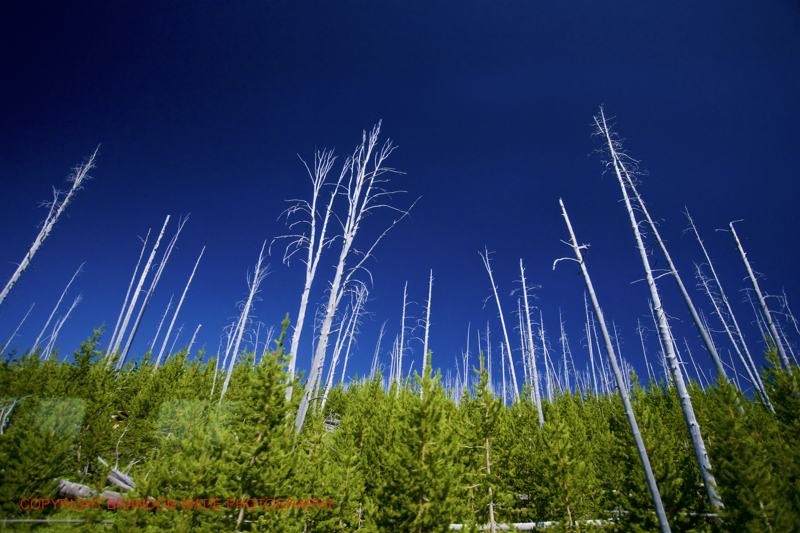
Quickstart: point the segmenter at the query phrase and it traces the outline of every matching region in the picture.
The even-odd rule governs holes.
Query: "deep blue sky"
[[[630,285],[643,275],[616,179],[604,173],[589,124],[603,103],[629,151],[649,173],[640,188],[688,285],[694,287],[692,261],[702,261],[700,248],[684,231],[683,205],[690,208],[756,354],[761,352],[750,306],[740,302],[745,273],[729,234],[713,231],[738,218],[740,236],[767,293],[783,291],[800,311],[800,284],[797,280],[800,118],[800,9],[795,2],[487,2],[438,0],[433,2],[68,2],[19,2],[3,6],[0,27],[3,82],[0,86],[0,178],[2,185],[0,276],[4,284],[28,248],[46,211],[38,206],[81,159],[102,144],[92,176],[0,310],[0,343],[5,343],[33,301],[37,305],[11,346],[30,347],[75,268],[87,262],[66,300],[85,295],[59,336],[59,345],[71,352],[100,323],[112,330],[140,250],[138,237],[159,230],[165,216],[192,213],[154,296],[134,347],[137,357],[145,351],[171,294],[179,298],[200,249],[208,246],[176,324],[186,324],[178,345],[185,345],[200,322],[199,343],[216,352],[223,326],[234,316],[262,243],[287,231],[279,216],[289,198],[308,198],[311,186],[297,154],[310,161],[316,148],[336,148],[341,160],[377,120],[399,147],[388,162],[399,171],[395,205],[403,208],[422,196],[412,212],[377,248],[369,313],[347,375],[368,370],[381,322],[389,320],[380,358],[387,365],[392,338],[399,333],[403,286],[408,280],[411,317],[422,318],[429,271],[434,270],[431,342],[435,366],[449,368],[466,347],[467,325],[483,330],[490,320],[495,357],[499,356],[500,326],[489,282],[478,253],[488,246],[509,324],[515,324],[518,260],[523,257],[555,348],[560,306],[579,367],[589,358],[583,342],[583,283],[574,265],[562,263],[553,273],[552,261],[570,253],[557,199],[563,197],[580,240],[592,244],[588,263],[606,316],[620,327],[623,354],[644,375],[636,318],[650,325],[645,284]],[[303,280],[302,265],[284,266],[275,250],[255,315],[264,323],[277,326],[287,312],[296,317]],[[707,373],[711,367],[671,279],[660,281],[668,313],[685,322],[676,335],[686,336]],[[311,302],[319,304],[337,254],[324,257]],[[413,341],[404,366],[421,364],[421,343]],[[306,328],[298,366],[309,367],[310,337]],[[391,219],[374,216],[364,229],[366,239]],[[651,331],[647,349],[654,355],[659,341]],[[704,296],[692,289],[696,302],[711,313]],[[727,357],[727,339],[715,336]]]

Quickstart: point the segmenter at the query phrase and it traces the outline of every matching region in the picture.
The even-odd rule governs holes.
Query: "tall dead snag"
[[[514,387],[514,401],[518,401],[520,396],[513,361],[511,358],[511,349],[509,339],[499,298],[497,291],[497,287],[494,283],[487,250],[486,249],[484,254],[480,254],[489,275],[498,309],[500,317],[506,344],[506,348],[511,376]],[[523,345],[523,359],[525,348]],[[537,393],[537,402],[539,401]]]
[[[124,365],[146,309],[152,296],[179,236],[188,218],[188,216],[179,222],[179,226],[175,234],[169,243],[156,272],[151,282],[151,286],[145,294],[144,300],[132,328],[125,346],[120,355],[116,368],[120,370]],[[143,277],[147,275],[147,269],[144,270]]]
[[[116,355],[122,342],[122,338],[126,332],[129,322],[145,280],[156,254],[158,248],[171,216],[167,215],[161,231],[152,250],[147,263],[144,268],[130,302],[121,325],[118,330],[109,347],[109,354]]]
[[[533,337],[530,316],[527,290],[522,259],[520,259],[521,280],[523,291],[527,332],[528,337],[527,341],[530,348],[532,379],[534,385],[533,389],[536,402],[538,419],[540,430],[543,430],[543,414],[537,366],[535,359],[533,348]],[[546,361],[545,362],[545,372],[547,372]]]
[[[76,277],[80,274],[85,263],[82,263],[79,267],[66,286],[44,326],[42,330],[36,339],[31,349],[31,352],[35,352],[40,342],[52,319],[60,305],[69,288]]]
[[[429,286],[429,291],[428,298],[426,306],[426,313],[424,337],[423,356],[422,368],[424,369],[428,363],[428,342],[429,338],[430,316],[430,311],[432,292],[433,274],[432,276],[432,269],[430,273]],[[487,337],[488,335],[488,328],[487,330]]]
[[[169,338],[177,317],[187,293],[197,267],[203,255],[206,246],[204,246],[197,260],[186,286],[173,315],[172,320],[168,329],[157,359],[154,366],[154,373],[156,368],[158,368],[165,350],[167,342]]]
[[[397,364],[398,371],[397,376],[398,393],[399,395],[400,386],[402,379],[402,361],[405,348],[405,326],[407,302],[407,280],[404,286],[403,306],[401,320],[401,329],[399,341],[398,363]]]
[[[266,246],[266,241],[262,246],[258,260],[254,269],[252,278],[248,277],[249,293],[241,313],[236,331],[231,334],[236,336],[229,360],[224,383],[220,396],[220,402],[221,402],[228,387],[240,346],[243,335],[248,323],[249,316],[254,301],[259,290],[259,286],[268,273],[268,265],[263,265],[263,253]]]
[[[327,178],[336,158],[331,151],[324,150],[315,152],[313,173],[303,161],[312,183],[312,197],[311,202],[304,200],[293,200],[294,204],[280,216],[286,216],[287,220],[295,214],[304,214],[306,218],[293,222],[289,226],[290,230],[299,225],[306,225],[308,230],[302,233],[278,237],[292,239],[285,252],[283,262],[288,265],[292,256],[302,250],[307,252],[305,259],[301,259],[306,268],[305,282],[298,314],[292,336],[288,369],[288,382],[291,383],[294,377],[300,338],[302,331],[312,285],[323,249],[332,243],[332,238],[326,238],[328,223],[333,212],[333,202],[339,191],[342,181],[347,174],[347,163],[343,168],[327,203],[324,214],[318,213],[318,207],[321,201],[323,187],[328,183]],[[286,401],[290,400],[293,388],[289,386],[286,390]]]
[[[131,289],[136,281],[136,277],[142,258],[144,254],[149,236],[151,230],[149,228],[145,238],[143,241],[142,249],[129,285],[117,323],[115,325],[106,353],[111,353],[113,350],[120,326],[121,323],[128,307],[128,300],[130,296]]]
[[[624,383],[606,324],[583,257],[582,250],[588,248],[588,245],[579,245],[563,202],[560,198],[561,210],[570,234],[571,247],[575,253],[576,259],[564,258],[577,262],[580,266],[603,337],[607,355],[615,377],[618,391],[622,399],[625,411],[635,442],[640,461],[645,472],[647,483],[656,512],[662,532],[669,532],[670,528],[668,523],[655,479],[630,401],[627,388]],[[553,265],[554,270],[559,259]]]
[[[717,315],[723,324],[726,332],[750,377],[751,382],[769,404],[761,379],[748,348],[745,342],[737,321],[714,268],[713,264],[691,216],[686,208],[684,213],[688,219],[698,242],[703,252],[719,293],[719,299],[724,305],[733,327],[729,327],[723,311],[720,307],[719,303],[699,265],[695,265],[698,279],[702,285],[710,299]],[[742,351],[746,354],[747,360],[743,356]],[[732,334],[736,332],[736,340]]]
[[[712,359],[719,374],[723,379],[728,380],[727,375],[709,334],[703,324],[675,266],[659,233],[656,225],[649,214],[644,202],[636,189],[635,184],[634,177],[630,174],[625,166],[619,166],[627,185],[630,189],[635,197],[639,208],[647,220],[650,228],[669,266],[670,271],[677,284],[683,298],[689,310],[697,330],[701,337],[708,353]]]
[[[717,508],[724,507],[717,493],[715,480],[711,472],[711,466],[705,446],[677,357],[674,351],[674,343],[649,261],[628,191],[629,186],[625,177],[631,175],[625,165],[625,161],[634,161],[623,153],[621,144],[616,135],[609,130],[602,107],[599,114],[593,118],[597,127],[596,134],[602,138],[608,156],[607,167],[613,170],[618,179],[634,233],[636,243],[645,272],[660,335],[671,372],[678,394],[685,421],[689,432],[702,480],[711,506]]]
[[[746,345],[742,341],[742,345],[746,351],[750,363],[744,356],[737,342],[721,308],[718,299],[721,299],[727,302],[712,266],[711,269],[714,274],[720,291],[719,295],[714,293],[710,285],[710,280],[705,275],[700,265],[695,264],[697,278],[705,291],[711,302],[717,315],[720,319],[727,334],[732,343],[737,354],[748,375],[748,379],[764,402],[771,406],[759,375],[750,355]],[[733,317],[732,311],[728,307],[729,316]],[[741,335],[737,324],[736,326],[737,335]],[[735,325],[735,318],[733,319]]]
[[[345,292],[351,287],[355,273],[361,270],[382,238],[407,215],[412,206],[404,211],[380,202],[394,192],[382,188],[389,179],[381,177],[393,169],[384,167],[384,163],[396,147],[388,139],[381,148],[377,146],[381,125],[380,121],[369,134],[364,130],[361,143],[345,163],[339,192],[346,197],[348,209],[346,216],[336,218],[342,222],[341,248],[334,276],[328,291],[328,299],[325,307],[317,343],[304,393],[296,416],[296,428],[298,433],[302,428],[311,398],[311,394],[325,362],[329,339],[338,307]],[[388,208],[400,214],[373,242],[367,250],[363,252],[354,248],[354,241],[363,220],[381,208]],[[361,256],[353,266],[347,266],[347,260],[351,255]]]
[[[22,325],[29,315],[36,303],[33,303],[26,314],[9,339],[0,349],[0,355],[5,352],[6,348],[10,345],[13,339],[16,335]]]
[[[95,158],[99,149],[99,145],[94,153],[80,165],[75,168],[73,174],[66,180],[73,185],[67,193],[53,188],[53,201],[47,204],[49,211],[39,233],[20,264],[5,286],[0,294],[0,305],[4,301],[11,289],[30,264],[33,257],[52,230],[59,218],[71,201],[76,192],[80,190],[84,182],[91,177],[87,174],[94,166]]]
[[[773,342],[777,348],[782,363],[787,371],[791,374],[791,365],[783,346],[780,336],[772,319],[772,317],[760,289],[754,273],[750,265],[737,234],[736,233],[733,224],[738,221],[732,221],[729,226],[743,261],[746,267],[750,281],[757,296],[767,324],[769,332]]]
[[[346,368],[353,340],[356,334],[356,329],[364,312],[363,307],[367,300],[368,294],[368,290],[365,284],[359,282],[351,293],[351,304],[349,308],[350,313],[346,310],[340,324],[337,341],[335,345],[327,380],[320,407],[323,411],[333,385],[337,365],[344,347],[344,343],[347,342],[347,346],[345,351],[342,372],[342,385],[346,377]]]

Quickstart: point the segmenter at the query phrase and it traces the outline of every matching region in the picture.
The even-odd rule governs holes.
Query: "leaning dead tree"
[[[749,278],[756,294],[767,324],[770,336],[779,353],[781,362],[786,370],[791,374],[791,364],[788,358],[782,343],[781,338],[772,319],[772,317],[761,292],[756,278],[747,258],[737,234],[736,233],[733,224],[738,221],[732,221],[729,226],[736,243],[737,248],[739,251],[748,273]]]
[[[712,291],[709,281],[703,273],[700,265],[696,265],[697,277],[711,301],[717,315],[724,326],[725,330],[753,384],[760,393],[765,401],[769,404],[763,383],[758,372],[732,309],[718,277],[712,261],[701,238],[694,222],[686,207],[684,213],[688,219],[697,240],[704,254],[718,291],[718,295]],[[731,327],[725,317],[725,311],[731,322]],[[725,310],[722,309],[720,303],[725,305]]]
[[[644,470],[650,495],[656,510],[656,514],[662,532],[669,532],[670,528],[656,482],[631,404],[629,395],[621,373],[606,324],[583,257],[582,250],[588,248],[588,245],[579,245],[563,202],[560,198],[562,213],[570,234],[570,243],[565,243],[571,246],[575,254],[576,259],[564,258],[577,262],[580,266],[603,337],[606,351],[616,382],[618,391],[622,399],[626,415],[633,435],[640,461]],[[559,259],[553,265],[554,270]]]
[[[188,219],[188,215],[184,219],[179,221],[179,225],[175,234],[169,243],[160,263],[155,273],[150,286],[145,294],[144,299],[125,345],[120,354],[116,367],[119,371],[125,363],[147,307],[161,276],[184,225]],[[143,273],[143,280],[147,273],[147,268]],[[129,311],[129,316],[133,306],[133,302]],[[117,342],[121,344],[121,335]],[[156,253],[154,247],[153,253]]]
[[[200,253],[186,286],[173,315],[172,320],[168,329],[163,343],[157,359],[154,366],[154,373],[156,368],[158,368],[165,350],[167,342],[169,338],[177,317],[187,293],[197,267],[203,255],[205,249],[205,245]]]
[[[84,182],[91,178],[88,173],[94,166],[95,158],[99,149],[99,145],[94,153],[80,165],[75,168],[73,174],[66,180],[73,184],[68,192],[61,191],[54,188],[53,193],[54,197],[52,202],[44,204],[50,208],[48,214],[42,225],[39,233],[23,259],[18,266],[16,270],[0,293],[0,305],[4,301],[11,289],[17,282],[22,274],[30,264],[33,257],[52,230],[59,218],[71,201],[77,191],[81,189]]]
[[[379,148],[378,143],[381,121],[369,133],[363,132],[362,141],[345,163],[338,193],[346,197],[347,214],[336,218],[342,223],[341,247],[335,273],[328,290],[328,298],[325,306],[316,347],[304,393],[296,416],[296,428],[298,433],[302,428],[313,390],[324,365],[333,324],[340,302],[355,280],[353,276],[362,269],[369,273],[364,266],[383,237],[406,216],[413,205],[404,211],[382,202],[396,191],[388,191],[384,187],[389,180],[385,175],[394,171],[383,165],[396,147],[388,140]],[[363,221],[382,207],[396,212],[400,215],[362,252],[354,247],[354,242]],[[352,266],[347,266],[351,255],[358,259]]]
[[[482,254],[478,253],[481,257],[489,275],[498,309],[504,336],[509,366],[514,387],[514,401],[518,401],[520,397],[513,361],[511,357],[511,349],[505,321],[497,291],[497,287],[493,280],[493,276],[489,261],[488,249]],[[538,396],[536,401],[539,402]]]
[[[132,295],[130,305],[127,302],[128,297],[126,293],[126,302],[123,306],[127,305],[123,320],[121,324],[112,337],[109,347],[109,352],[112,356],[116,354],[120,348],[122,342],[122,338],[126,331],[132,314],[143,286],[145,280],[164,234],[171,216],[167,215],[161,231],[152,250],[135,290]],[[135,273],[128,290],[130,294],[130,288],[135,280],[136,272]],[[138,262],[136,271],[138,271]]]
[[[705,347],[716,367],[718,373],[723,379],[727,380],[727,375],[709,334],[703,324],[689,295],[674,263],[658,231],[657,226],[651,217],[647,209],[645,204],[635,186],[635,179],[628,171],[626,166],[621,166],[620,168],[627,184],[636,199],[639,209],[646,219],[655,239],[659,246],[668,264],[671,273],[687,306],[697,330],[703,341]]]
[[[60,305],[69,288],[76,277],[80,274],[85,263],[82,263],[76,271],[66,286],[55,306],[44,326],[42,330],[36,339],[31,349],[31,353],[35,352],[43,336]]]
[[[607,157],[606,166],[614,172],[621,187],[623,197],[630,219],[640,257],[643,265],[661,340],[663,344],[665,354],[678,394],[686,425],[689,432],[702,480],[711,506],[715,508],[724,507],[717,492],[715,479],[711,473],[711,466],[700,429],[674,348],[673,338],[655,281],[647,253],[628,191],[629,188],[625,176],[632,176],[632,171],[626,167],[636,163],[622,151],[621,143],[616,135],[609,129],[601,106],[600,112],[594,119],[597,128],[595,134],[601,137]]]

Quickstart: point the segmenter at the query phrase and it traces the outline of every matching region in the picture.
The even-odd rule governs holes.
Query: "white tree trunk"
[[[127,340],[125,347],[122,351],[117,365],[117,369],[121,369],[124,365],[146,309],[163,272],[163,270],[168,260],[180,234],[188,218],[188,216],[181,221],[175,234],[168,245],[163,257],[153,278],[150,287],[145,295],[144,300],[138,314]]]
[[[511,357],[511,349],[504,317],[497,292],[497,288],[493,280],[493,277],[489,262],[488,254],[488,250],[485,250],[485,254],[480,254],[489,275],[498,308],[506,344],[506,351],[507,351],[509,367],[513,385],[514,385],[514,401],[519,401],[519,390],[514,367],[513,361]]]
[[[426,367],[427,369],[428,359],[428,346],[430,322],[430,310],[432,294],[432,287],[433,279],[432,270],[430,271],[429,288],[429,293],[426,308],[425,330],[424,335],[423,362],[422,369],[423,373]]]
[[[307,248],[307,257],[304,261],[306,268],[306,275],[297,320],[293,332],[290,350],[290,358],[287,370],[289,382],[294,378],[300,339],[303,327],[312,285],[323,249],[331,243],[325,237],[332,210],[333,204],[342,180],[346,174],[346,165],[341,173],[329,200],[318,236],[317,233],[317,207],[322,189],[326,182],[328,174],[334,163],[336,158],[331,151],[322,150],[315,153],[315,161],[313,173],[303,161],[312,183],[312,199],[310,204],[306,201],[300,200],[291,208],[284,212],[288,217],[297,212],[305,212],[310,219],[306,221],[298,221],[291,224],[290,228],[304,222],[308,223],[310,228],[308,234],[292,235],[286,237],[295,239],[289,246],[284,256],[284,263],[288,263],[293,254],[303,248]],[[292,387],[288,386],[286,393],[286,401],[290,400],[292,393]],[[288,251],[291,246],[296,247],[292,252]]]
[[[780,356],[780,359],[786,370],[791,374],[791,364],[786,354],[779,334],[773,322],[772,317],[761,292],[758,283],[741,244],[732,221],[729,226],[748,273],[749,278],[756,294],[771,336]]]
[[[53,349],[54,349],[56,340],[61,328],[68,318],[71,313],[77,305],[84,299],[80,293],[75,299],[70,307],[65,314],[64,317],[57,321],[53,332],[43,353],[42,360],[47,360],[51,354]]]
[[[36,339],[31,350],[32,353],[35,352],[43,335],[61,303],[69,288],[76,277],[80,274],[85,263],[82,263],[76,271],[68,283],[61,295],[43,328],[39,335]]]
[[[173,315],[172,320],[168,329],[163,343],[154,367],[154,371],[159,366],[168,340],[183,302],[188,291],[197,267],[203,255],[206,246],[204,246],[197,260],[186,286]]]
[[[121,343],[137,301],[139,295],[154,258],[170,218],[167,214],[164,224],[143,271],[133,295],[122,323],[113,344],[110,348],[110,355],[116,355],[120,347]]]
[[[17,282],[23,272],[27,269],[33,257],[52,230],[61,215],[69,204],[76,192],[82,188],[83,182],[89,179],[88,172],[94,167],[94,163],[99,147],[94,152],[83,164],[75,168],[74,172],[68,181],[72,182],[72,186],[63,201],[59,201],[63,192],[54,189],[54,200],[50,206],[50,210],[39,233],[20,264],[3,289],[0,293],[0,305],[4,301],[11,289]]]
[[[540,430],[543,430],[543,415],[541,397],[539,389],[539,381],[537,365],[535,360],[532,356],[533,387],[534,394],[537,407],[537,413]],[[528,300],[523,263],[521,258],[520,260],[521,282],[522,283],[526,321],[528,340],[528,344],[533,348],[533,338]],[[546,364],[545,365],[545,371],[547,371]]]
[[[597,400],[599,401],[599,393],[596,376],[592,342],[592,332],[590,327],[588,303],[586,297],[586,293],[584,293],[584,303],[586,314],[586,321],[585,326],[587,337],[587,341],[589,352],[591,368],[594,392]]]
[[[672,260],[652,218],[651,218],[643,200],[636,189],[633,179],[623,167],[620,167],[622,174],[625,178],[628,186],[636,197],[639,208],[646,218],[656,240],[664,256],[668,263],[670,271],[677,284],[683,298],[689,310],[697,330],[701,337],[708,353],[709,353],[720,376],[727,380],[727,375],[709,334],[703,326],[693,303]]]
[[[158,327],[155,335],[151,343],[151,345],[148,351],[152,354],[155,344],[158,339],[161,329],[165,320],[169,312],[172,307],[172,302],[174,298],[174,292],[170,298],[167,308],[162,316]],[[165,337],[169,338],[169,334]]]
[[[20,328],[29,315],[29,314],[35,305],[35,303],[33,303],[26,314],[9,339],[0,349],[0,357],[3,353],[10,344]]]
[[[194,333],[187,350],[187,359],[191,351],[192,347],[195,342],[196,337],[202,325],[200,324],[199,323]]]
[[[150,230],[149,228],[146,237],[143,241],[143,244],[138,261],[130,282],[118,319],[109,342],[109,345],[106,353],[111,353],[111,349],[114,345],[116,340],[119,328],[126,310],[131,289],[135,283],[136,277],[140,263],[146,249],[147,242],[149,238]]]
[[[704,275],[700,266],[695,264],[698,279],[702,285],[724,327],[729,339],[732,343],[737,354],[748,375],[748,379],[762,399],[766,404],[771,405],[767,396],[762,382],[755,366],[748,362],[741,350],[739,344],[734,337],[732,331],[727,322],[716,298],[709,285],[710,280]],[[734,373],[736,372],[734,367]]]
[[[236,338],[227,368],[226,376],[220,396],[220,403],[221,403],[229,384],[243,335],[247,325],[250,312],[254,299],[259,290],[259,286],[267,274],[268,265],[262,266],[263,260],[263,254],[266,242],[262,246],[254,271],[252,280],[248,280],[250,291],[239,321],[237,331],[235,332]]]
[[[363,220],[376,209],[389,206],[377,202],[383,197],[392,194],[380,187],[387,179],[378,179],[383,173],[390,172],[382,166],[395,148],[389,140],[372,156],[378,141],[381,123],[379,122],[368,135],[364,132],[362,138],[362,142],[345,164],[345,172],[348,176],[348,182],[344,187],[348,205],[348,213],[343,223],[342,246],[334,276],[329,289],[329,294],[314,356],[312,362],[304,395],[299,407],[296,419],[296,429],[298,434],[302,428],[314,388],[325,362],[328,345],[328,340],[337,310],[345,290],[349,288],[353,275],[364,267],[364,263],[372,256],[372,252],[385,235],[408,214],[408,210],[400,211],[395,208],[390,208],[402,214],[382,232],[365,253],[353,249],[354,240]],[[358,253],[362,257],[354,266],[346,268],[347,259],[352,253]],[[372,162],[372,170],[367,169]]]
[[[611,159],[607,166],[613,168],[618,179],[634,233],[637,246],[645,273],[656,316],[658,320],[659,331],[670,367],[687,427],[695,453],[701,477],[711,506],[717,508],[724,507],[716,490],[716,483],[711,472],[711,466],[700,430],[678,361],[673,349],[672,336],[647,256],[647,250],[643,242],[639,228],[623,176],[624,163],[620,159],[618,141],[613,140],[601,107],[600,115],[595,117],[598,133],[602,135]],[[625,169],[626,176],[631,174]]]
[[[568,348],[568,342],[564,327],[564,323],[562,317],[561,308],[559,308],[559,318],[561,333],[560,340],[562,347],[562,351],[564,367],[565,390],[570,391],[570,386],[569,377],[567,356]]]
[[[563,215],[569,231],[573,250],[576,256],[575,261],[579,263],[601,330],[604,340],[606,352],[615,377],[618,391],[623,401],[625,412],[636,444],[637,452],[645,474],[649,491],[655,508],[661,531],[665,533],[670,531],[670,527],[666,517],[664,508],[649,460],[632,407],[629,396],[622,377],[612,345],[609,333],[581,251],[588,246],[579,246],[562,200],[559,199]],[[553,266],[555,270],[556,262]]]
[[[400,385],[400,381],[402,378],[402,363],[403,355],[405,344],[404,342],[406,309],[407,303],[407,280],[404,286],[403,306],[401,318],[400,346],[398,362],[398,373],[397,377],[398,381],[398,386]]]

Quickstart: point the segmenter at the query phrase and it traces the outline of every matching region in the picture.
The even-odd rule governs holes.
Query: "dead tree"
[[[630,164],[633,160],[626,156],[618,139],[611,131],[601,108],[599,114],[593,118],[597,127],[596,134],[602,138],[608,158],[607,167],[613,170],[620,184],[627,211],[629,215],[641,261],[643,266],[658,325],[659,332],[677,391],[686,424],[688,429],[703,483],[710,503],[713,508],[724,507],[716,489],[716,483],[711,472],[711,466],[697,419],[684,380],[682,371],[674,351],[674,345],[671,333],[648,258],[647,249],[644,244],[628,191],[628,180],[624,176],[631,176],[631,172],[626,166],[625,160]]]
[[[336,218],[342,222],[341,247],[335,273],[328,290],[328,299],[325,307],[316,347],[304,393],[296,416],[296,431],[300,432],[312,397],[312,393],[325,362],[329,339],[338,307],[344,294],[351,286],[354,280],[353,276],[362,269],[383,237],[406,216],[413,205],[407,210],[401,210],[381,202],[384,198],[394,194],[383,187],[389,180],[384,175],[393,170],[384,166],[387,159],[396,147],[388,140],[379,148],[378,143],[381,121],[369,133],[363,132],[362,141],[345,163],[342,176],[340,193],[346,197],[347,207],[347,216]],[[372,243],[364,252],[354,248],[354,242],[363,221],[382,207],[398,212],[399,217],[392,222]],[[351,255],[359,258],[351,267],[347,263]]]
[[[624,383],[606,324],[584,260],[582,250],[586,249],[589,245],[579,245],[563,202],[560,198],[562,213],[570,234],[570,243],[565,243],[571,246],[577,258],[571,260],[577,262],[580,266],[603,337],[607,355],[615,377],[618,391],[623,401],[625,411],[635,442],[640,461],[646,476],[647,483],[660,525],[661,531],[665,533],[670,531],[664,508],[649,460],[632,407],[627,389]],[[558,260],[553,265],[554,270]]]
[[[87,173],[94,167],[94,163],[99,147],[94,153],[80,165],[75,168],[73,174],[66,180],[72,183],[70,190],[66,193],[53,188],[54,200],[45,205],[49,207],[49,211],[39,233],[23,259],[18,266],[16,270],[0,293],[0,305],[4,301],[11,289],[17,282],[22,274],[30,264],[33,257],[52,230],[59,218],[71,201],[77,191],[81,190],[83,183],[91,178]]]

